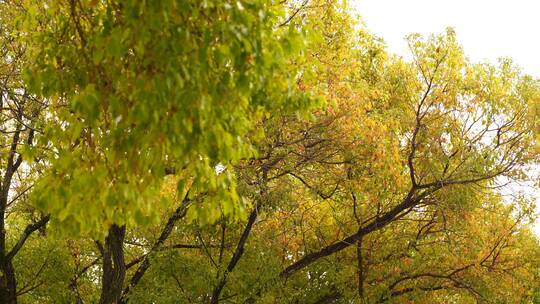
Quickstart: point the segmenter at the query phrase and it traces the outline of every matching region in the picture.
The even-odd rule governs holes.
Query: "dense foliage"
[[[495,64],[469,62],[451,29],[426,38],[412,33],[407,39],[412,57],[409,61],[387,52],[383,40],[371,34],[340,0],[277,1],[76,0],[56,1],[13,0],[0,2],[0,130],[0,303],[512,303],[540,303],[540,245],[532,229],[536,216],[533,192],[537,190],[540,143],[540,81],[523,73],[507,58]]]

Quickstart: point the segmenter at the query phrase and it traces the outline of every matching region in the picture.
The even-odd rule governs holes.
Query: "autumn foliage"
[[[51,1],[17,0],[0,2],[0,130],[0,303],[461,303],[540,303],[540,245],[534,230],[540,144],[540,83],[504,57],[496,63],[471,63],[458,42],[459,36],[451,29],[426,37],[411,33],[407,38],[411,60],[387,52],[383,39],[371,34],[342,1],[322,0],[282,1],[137,1]]]

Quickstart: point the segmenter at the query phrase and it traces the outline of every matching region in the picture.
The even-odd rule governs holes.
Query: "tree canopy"
[[[540,303],[540,245],[534,230],[540,144],[540,80],[525,74],[506,57],[495,63],[476,63],[468,60],[453,29],[426,37],[413,33],[407,37],[411,61],[388,52],[383,39],[372,34],[341,0],[272,1],[80,0],[52,1],[12,0],[0,2],[0,143],[0,303],[363,303]]]

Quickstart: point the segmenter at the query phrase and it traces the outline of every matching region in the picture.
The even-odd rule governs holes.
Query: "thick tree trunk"
[[[8,250],[6,246],[5,212],[7,204],[10,183],[13,170],[9,170],[4,177],[2,186],[0,190],[0,303],[11,304],[17,303],[16,290],[16,282],[15,271],[11,260],[8,256]],[[12,168],[11,164],[8,168]]]
[[[16,282],[15,271],[12,262],[12,257],[8,257],[8,250],[6,246],[6,238],[5,215],[8,204],[8,199],[13,175],[17,170],[22,162],[21,156],[16,157],[17,146],[19,142],[21,132],[20,130],[21,126],[17,123],[16,128],[17,131],[13,135],[10,152],[7,161],[3,178],[1,181],[0,194],[0,303],[13,304],[17,302],[16,291]]]
[[[99,304],[116,304],[120,303],[126,271],[124,256],[123,244],[125,236],[125,226],[120,227],[114,224],[110,229],[105,241],[105,246],[103,246],[103,264],[102,287],[100,300]]]
[[[0,303],[11,304],[17,304],[16,289],[16,280],[15,273],[13,265],[11,261],[7,261],[4,257],[1,264],[0,283]]]

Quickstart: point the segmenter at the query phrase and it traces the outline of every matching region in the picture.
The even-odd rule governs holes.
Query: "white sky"
[[[366,24],[368,29],[385,40],[391,52],[407,57],[407,50],[404,36],[415,31],[424,35],[443,32],[449,25],[456,30],[458,40],[462,45],[467,56],[474,62],[485,61],[495,62],[498,57],[511,57],[517,65],[521,67],[523,71],[536,77],[540,77],[540,1],[536,0],[444,0],[349,0],[350,5],[355,8],[362,17]]]
[[[456,30],[458,42],[462,45],[466,55],[474,62],[488,61],[494,63],[498,57],[509,57],[527,73],[540,79],[540,0],[443,0],[349,0],[351,6],[357,10],[371,32],[384,39],[390,52],[398,54],[406,58],[410,58],[404,37],[411,33],[416,32],[426,36],[433,33],[440,33],[450,26]],[[533,230],[540,236],[540,222],[537,222]],[[519,190],[527,192],[526,186]]]

